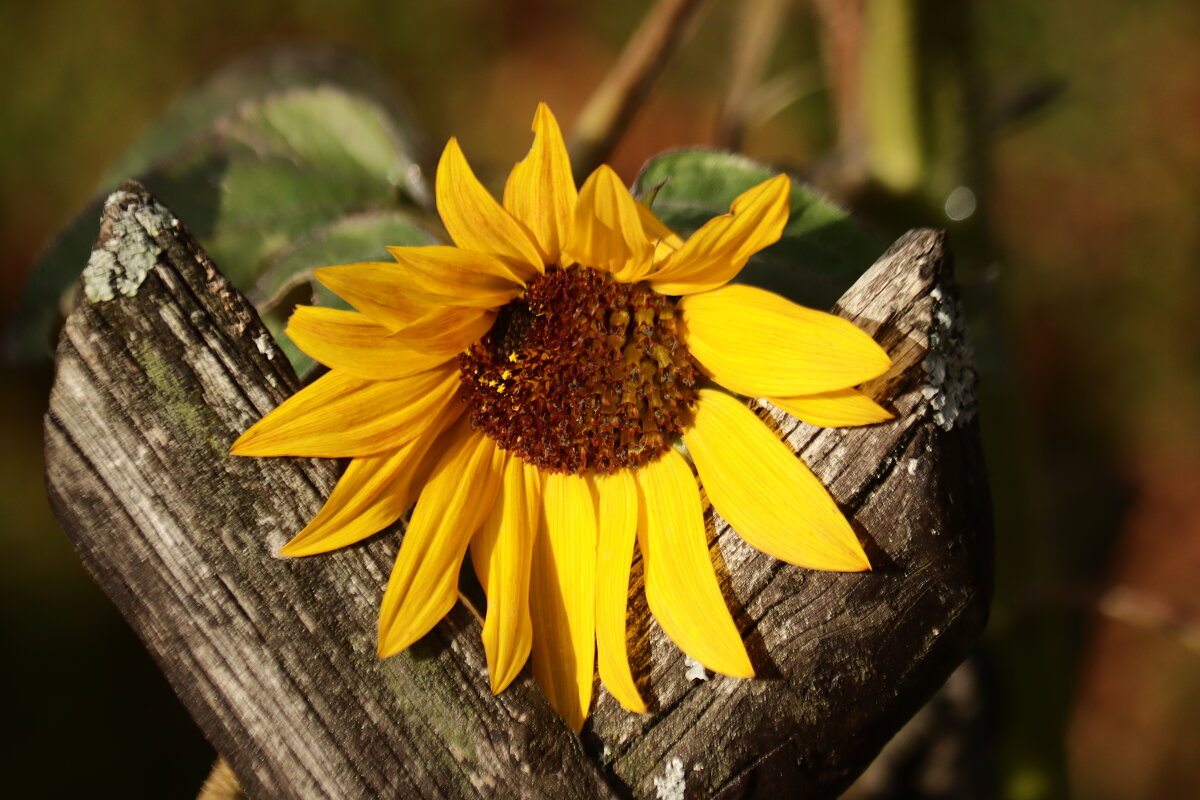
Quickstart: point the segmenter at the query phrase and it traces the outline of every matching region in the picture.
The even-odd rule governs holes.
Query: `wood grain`
[[[896,421],[867,429],[817,430],[768,407],[763,412],[831,488],[868,547],[876,571],[858,576],[818,573],[784,565],[750,549],[717,517],[712,552],[760,678],[697,680],[639,603],[630,611],[633,646],[655,714],[626,714],[602,689],[582,739],[563,727],[525,673],[499,698],[489,693],[477,619],[460,605],[426,638],[399,656],[379,661],[374,653],[376,613],[401,527],[336,554],[293,561],[273,555],[315,513],[337,477],[337,463],[304,459],[234,459],[226,453],[236,435],[298,388],[296,378],[248,303],[232,289],[178,221],[137,184],[126,184],[109,199],[82,286],[85,298],[63,329],[46,428],[47,485],[55,511],[88,568],[145,643],[202,730],[228,761],[249,797],[834,797],[953,670],[984,625],[990,588],[990,512],[972,409],[972,373],[957,321],[942,235],[927,231],[909,233],[842,299],[838,310],[875,334],[897,361],[896,369],[870,389],[898,412]]]

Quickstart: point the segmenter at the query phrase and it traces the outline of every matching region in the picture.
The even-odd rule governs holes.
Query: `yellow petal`
[[[394,334],[398,341],[419,352],[446,359],[462,351],[478,340],[492,328],[496,318],[496,312],[484,309],[452,306],[433,307],[430,312],[416,320]]]
[[[407,284],[397,278],[396,264],[383,262],[363,262],[321,268],[314,271],[314,276],[325,286],[376,322],[394,331],[402,329],[433,310],[434,305],[414,299],[406,292]]]
[[[775,294],[751,286],[729,285],[701,294],[684,296],[679,303],[688,350],[714,380],[733,391],[750,396],[792,396],[822,393],[855,386],[888,370],[891,360],[870,336],[843,318],[799,306]]]
[[[683,651],[711,670],[734,677],[753,677],[754,673],[744,646],[721,593],[710,557],[697,484],[689,466],[678,452],[668,449],[661,457],[638,469],[637,476],[642,502],[643,516],[637,529],[645,570],[645,588],[648,605],[662,629]]]
[[[644,233],[654,248],[653,262],[656,267],[683,245],[682,239],[672,231],[655,215],[651,209],[639,201],[637,207]]]
[[[231,454],[245,456],[299,456],[324,457],[365,456],[393,450],[416,438],[452,401],[460,383],[458,369],[450,368],[432,370],[396,381],[368,381],[338,372],[329,372],[288,399],[238,438],[231,448]]]
[[[483,308],[498,308],[519,295],[524,284],[502,261],[485,254],[444,246],[424,246],[420,247],[388,247],[389,251],[398,262],[393,268],[396,280],[403,283],[407,294],[417,300],[434,304]]]
[[[860,426],[891,420],[893,415],[864,394],[854,389],[844,389],[826,393],[794,397],[768,397],[770,402],[795,417],[809,424],[822,427]]]
[[[367,315],[352,311],[312,306],[298,306],[288,321],[286,333],[303,352],[328,367],[357,377],[378,381],[404,378],[433,368],[445,362],[448,358],[415,351],[394,336],[392,330],[376,323]]]
[[[654,249],[643,229],[639,207],[615,172],[605,164],[594,171],[581,188],[575,210],[574,226],[566,253],[581,264],[610,272],[616,280],[623,282],[637,281],[649,268]]]
[[[739,273],[751,255],[777,241],[780,237],[788,218],[791,181],[786,175],[779,175],[741,194],[732,204],[729,213],[712,219],[698,230],[648,278],[654,290],[666,295],[684,295],[702,292],[722,286]]]
[[[535,540],[530,602],[534,629],[533,656],[534,675],[551,706],[575,732],[581,731],[589,708],[595,671],[596,512],[588,483],[579,476],[556,473],[545,475],[543,492],[544,516],[539,535]]]
[[[456,425],[450,447],[438,462],[421,492],[406,531],[381,605],[379,623],[379,656],[384,657],[400,652],[427,633],[453,606],[456,601],[459,571],[470,539],[489,514],[499,489],[503,466],[502,453],[490,439],[470,429],[465,416]]]
[[[595,479],[600,511],[597,555],[596,636],[600,679],[608,690],[627,710],[644,714],[646,706],[637,689],[630,670],[627,647],[626,620],[630,575],[638,516],[638,496],[636,483],[630,470],[621,470],[609,475],[597,475]]]
[[[871,567],[854,532],[820,481],[742,402],[718,390],[701,389],[692,427],[684,433],[684,440],[696,466],[709,499],[715,508],[751,546],[782,560],[808,568],[839,571],[863,571]]]
[[[431,445],[448,425],[458,418],[464,408],[461,404],[452,403],[437,421],[419,436],[396,450],[352,459],[322,509],[306,527],[281,549],[281,555],[297,557],[323,553],[353,544],[392,524],[408,509],[432,464],[427,456]]]
[[[505,187],[503,206],[529,229],[547,264],[558,264],[561,259],[563,246],[570,232],[578,194],[574,181],[567,151],[558,123],[545,103],[539,103],[532,125],[535,139],[527,157],[513,167]]]
[[[501,491],[489,516],[470,543],[472,563],[487,596],[487,609],[482,635],[493,693],[499,693],[511,683],[528,659],[532,641],[532,625],[529,607],[529,584],[533,547],[538,521],[536,473],[526,475],[537,468],[527,466],[519,458],[506,456]]]
[[[474,252],[492,255],[504,260],[522,280],[527,280],[544,268],[542,257],[527,230],[494,199],[476,178],[455,139],[450,138],[437,167],[435,186],[437,208],[448,233],[458,247]]]

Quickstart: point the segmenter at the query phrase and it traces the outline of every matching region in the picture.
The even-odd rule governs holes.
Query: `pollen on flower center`
[[[664,451],[691,421],[691,409],[698,396],[698,372],[676,328],[674,301],[641,283],[619,283],[595,269],[576,267],[550,269],[530,282],[525,295],[502,308],[491,332],[458,358],[472,425],[509,452],[548,471],[573,473],[608,472],[645,463]]]

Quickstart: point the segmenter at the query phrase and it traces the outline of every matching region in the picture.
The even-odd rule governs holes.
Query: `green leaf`
[[[754,256],[734,281],[763,287],[811,308],[829,309],[852,283],[884,252],[884,244],[848,214],[810,188],[793,180],[790,217],[780,241]],[[650,160],[639,173],[632,190],[638,197],[654,193],[652,208],[664,223],[683,236],[689,234],[713,217],[728,212],[731,203],[740,193],[782,172],[734,153],[700,150],[682,150],[664,153]]]
[[[354,210],[385,207],[393,204],[394,184],[412,164],[404,156],[397,133],[386,115],[373,103],[334,87],[288,90],[242,106],[216,122],[211,136],[193,150],[144,177],[144,183],[193,230],[225,274],[239,287],[250,283],[273,255],[314,229]]]
[[[282,332],[295,304],[299,302],[338,308],[349,308],[348,304],[312,278],[313,270],[326,266],[364,261],[391,261],[386,246],[420,246],[438,243],[438,239],[410,216],[400,211],[377,211],[349,215],[316,230],[282,250],[265,269],[254,285],[247,290],[246,295],[260,310],[263,320],[301,377],[314,368],[314,362],[298,350]]]
[[[137,176],[192,232],[235,286],[244,289],[253,284],[267,266],[294,241],[351,213],[395,207],[402,185],[410,185],[418,171],[410,157],[411,145],[387,107],[372,97],[327,83],[282,89],[245,100],[216,118],[202,132]],[[89,255],[104,197],[98,197],[66,227],[33,268],[6,345],[8,357],[22,361],[45,357],[62,311],[71,308],[72,290]],[[179,141],[187,124],[180,122],[146,148],[154,152]],[[206,99],[188,120],[200,120],[208,107]],[[146,163],[141,156],[131,157],[130,164]]]
[[[333,85],[367,98],[386,110],[401,128],[404,140],[413,141],[415,134],[384,80],[364,60],[341,48],[279,46],[252,53],[234,61],[169,107],[105,173],[97,190],[102,191],[132,176],[145,174],[158,162],[181,150],[193,139],[204,134],[217,120],[242,103],[260,99],[284,90]]]

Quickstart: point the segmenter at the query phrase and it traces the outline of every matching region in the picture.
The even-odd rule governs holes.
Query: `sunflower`
[[[478,181],[453,138],[441,156],[436,175],[437,209],[454,246],[390,247],[396,263],[360,263],[319,269],[316,277],[358,311],[297,307],[286,331],[298,347],[330,370],[251,427],[232,446],[234,455],[352,458],[318,516],[281,550],[287,556],[307,556],[351,545],[394,523],[415,503],[380,607],[379,656],[399,653],[427,633],[457,602],[460,569],[467,551],[488,599],[482,634],[493,692],[504,690],[532,655],[533,674],[553,708],[578,732],[590,707],[596,668],[605,687],[630,711],[646,711],[627,660],[626,612],[635,544],[642,556],[647,604],[663,631],[686,653],[714,672],[747,679],[755,673],[717,583],[709,548],[699,483],[716,511],[751,545],[786,562],[813,569],[855,571],[870,569],[862,547],[826,489],[739,397],[763,398],[815,426],[862,425],[889,419],[890,414],[853,387],[886,371],[891,361],[869,336],[844,319],[805,308],[764,290],[730,283],[754,253],[778,240],[788,217],[791,180],[782,174],[748,190],[684,242],[631,195],[612,169],[601,165],[577,190],[558,123],[545,105],[538,105],[530,154],[512,169],[499,204]]]

